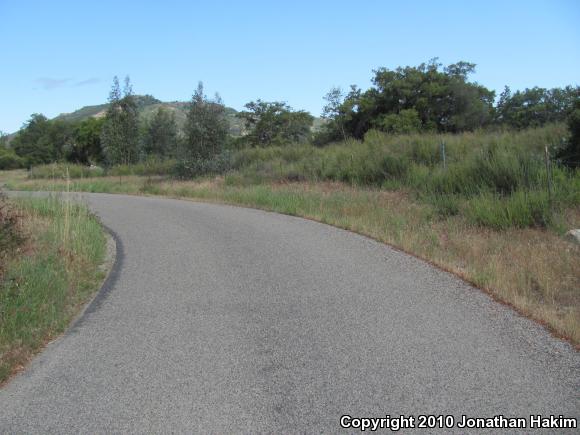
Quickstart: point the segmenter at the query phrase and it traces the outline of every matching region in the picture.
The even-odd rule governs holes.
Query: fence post
[[[545,146],[545,158],[546,174],[547,188],[550,207],[551,208],[552,201],[552,197],[551,168],[551,164],[549,155],[548,146]]]
[[[443,164],[443,168],[446,169],[446,157],[445,146],[445,142],[442,140],[441,139],[440,146],[441,153],[441,157]]]

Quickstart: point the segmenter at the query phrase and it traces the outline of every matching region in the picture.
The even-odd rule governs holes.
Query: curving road
[[[109,284],[70,331],[35,358],[30,367],[0,391],[0,433],[160,433],[326,433],[347,432],[339,427],[340,415],[375,417],[405,414],[466,414],[473,417],[548,415],[580,416],[580,354],[533,323],[458,279],[409,256],[361,236],[307,220],[249,209],[174,200],[103,194],[85,194],[88,203],[120,240],[118,259]]]

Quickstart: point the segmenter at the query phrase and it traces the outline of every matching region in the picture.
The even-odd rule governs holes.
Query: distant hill
[[[188,102],[181,102],[177,101],[171,102],[163,102],[150,95],[136,95],[135,98],[141,120],[148,120],[152,118],[158,109],[162,107],[174,113],[178,128],[182,131],[186,119]],[[87,106],[73,112],[60,114],[54,119],[61,119],[66,121],[77,122],[92,117],[99,117],[104,116],[109,105],[109,103],[99,105]],[[243,121],[236,117],[237,111],[232,108],[226,107],[226,116],[228,120],[230,128],[230,134],[234,136],[241,136],[244,132],[244,128]]]
[[[174,102],[163,102],[150,95],[136,95],[135,97],[139,113],[140,120],[148,120],[152,118],[158,109],[162,107],[174,113],[177,125],[180,131],[182,131],[186,120],[188,102],[172,101]],[[109,105],[108,103],[98,105],[86,106],[73,112],[60,114],[54,118],[72,122],[77,122],[92,117],[100,117],[104,116]],[[229,123],[229,131],[232,136],[242,136],[245,132],[244,122],[235,115],[239,112],[232,108],[226,106],[225,110],[227,119]],[[312,128],[313,132],[318,131],[325,121],[321,118],[315,117]],[[17,132],[8,135],[8,145],[17,134],[17,133]]]

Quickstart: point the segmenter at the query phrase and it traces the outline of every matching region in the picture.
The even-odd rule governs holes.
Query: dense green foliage
[[[24,159],[18,156],[13,150],[5,149],[0,148],[0,170],[8,170],[17,169],[25,167],[26,163]]]
[[[567,120],[570,133],[570,137],[566,144],[566,146],[559,152],[558,157],[562,159],[563,163],[571,167],[580,168],[580,99],[576,99],[574,109],[570,114]]]
[[[104,118],[89,118],[76,124],[73,129],[72,141],[68,143],[65,154],[67,161],[78,163],[86,165],[91,164],[100,164],[106,161],[101,141],[101,134],[105,120]]]
[[[24,159],[18,156],[12,148],[8,148],[8,136],[1,131],[0,132],[0,170],[5,170],[16,169],[24,167],[25,163]]]
[[[517,128],[537,127],[549,123],[565,121],[572,111],[574,103],[580,98],[580,87],[557,88],[549,90],[537,87],[513,93],[506,87],[494,108],[495,93],[480,84],[467,80],[475,70],[475,64],[460,62],[444,67],[434,59],[428,63],[413,67],[400,67],[394,70],[380,68],[374,71],[373,86],[365,92],[353,85],[345,96],[339,88],[333,88],[325,97],[327,103],[322,114],[328,121],[314,140],[320,145],[349,137],[362,139],[367,131],[376,129],[393,134],[404,134],[416,132],[426,132],[455,133],[475,130],[479,128],[503,126]]]
[[[479,84],[468,82],[468,76],[475,71],[475,65],[467,62],[459,62],[443,68],[435,59],[428,63],[413,67],[400,67],[394,70],[380,68],[374,71],[373,86],[365,92],[353,86],[342,102],[338,98],[341,93],[334,88],[327,96],[328,104],[325,109],[325,113],[331,113],[330,120],[323,134],[329,139],[335,139],[338,134],[361,139],[366,132],[373,128],[390,133],[407,133],[417,131],[457,132],[471,130],[484,126],[492,118],[494,93]]]
[[[144,130],[141,135],[142,139],[141,154],[145,157],[151,157],[159,159],[167,157],[176,157],[178,140],[177,133],[177,128],[174,113],[163,108],[159,108],[151,120],[145,123]]]
[[[522,91],[517,91],[512,94],[510,88],[506,87],[500,96],[495,112],[495,121],[496,123],[519,129],[524,128],[541,126],[548,123],[559,122],[565,122],[567,118],[573,110],[575,102],[578,102],[580,98],[580,87],[568,86],[562,89],[558,88],[551,89],[547,89],[536,87]]]
[[[304,143],[310,139],[310,131],[313,121],[313,116],[304,111],[293,111],[291,107],[284,103],[280,102],[265,102],[258,99],[256,102],[247,103],[245,106],[247,110],[239,113],[238,116],[244,120],[248,134],[241,139],[240,143],[252,146],[260,146],[281,145],[293,143]]]
[[[62,121],[50,121],[44,116],[40,114],[33,114],[25,126],[15,138],[12,143],[12,147],[17,154],[25,159],[27,165],[31,166],[61,159],[63,156],[63,149],[69,140],[71,132],[70,125]]]

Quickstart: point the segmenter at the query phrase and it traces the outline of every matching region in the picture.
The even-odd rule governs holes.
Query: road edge
[[[107,273],[99,288],[88,302],[85,303],[84,307],[75,317],[70,323],[66,330],[53,342],[59,340],[73,332],[82,325],[88,316],[98,310],[103,302],[111,291],[116,283],[120,274],[123,262],[124,254],[123,245],[119,236],[111,229],[100,221],[96,215],[93,215],[98,219],[107,239],[107,252],[104,260],[101,266],[107,267]]]

